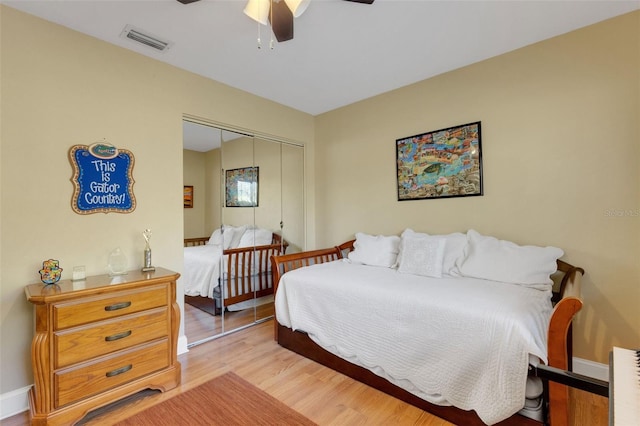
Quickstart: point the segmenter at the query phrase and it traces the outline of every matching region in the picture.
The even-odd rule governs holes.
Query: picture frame
[[[257,207],[259,204],[259,167],[243,167],[245,168],[230,169],[225,171],[225,207]]]
[[[74,189],[71,201],[71,206],[74,212],[81,215],[100,213],[120,213],[127,214],[133,212],[136,207],[136,200],[133,189],[134,182],[133,171],[135,160],[133,153],[127,149],[119,148],[104,141],[88,145],[73,145],[69,150],[68,154],[73,173],[71,180]]]
[[[432,199],[473,196],[483,196],[482,165],[481,132],[481,122],[478,121],[401,138],[396,140],[397,197],[399,201]]]
[[[193,208],[194,194],[194,187],[189,185],[185,185],[184,188],[183,196],[184,202],[184,208]]]

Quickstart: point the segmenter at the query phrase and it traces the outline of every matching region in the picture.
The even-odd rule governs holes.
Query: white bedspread
[[[208,245],[193,246],[184,248],[184,270],[182,275],[185,295],[194,296],[199,296],[213,298],[214,290],[219,286],[220,268],[220,261],[222,253],[222,248],[220,245],[206,244]]]
[[[429,402],[475,411],[486,424],[494,424],[518,412],[524,405],[529,353],[546,362],[546,333],[552,309],[550,301],[551,293],[515,285],[469,278],[432,278],[400,273],[393,269],[351,264],[346,259],[293,270],[282,276],[276,296],[276,311],[278,323],[294,329],[307,332],[312,340],[330,352],[368,369]]]

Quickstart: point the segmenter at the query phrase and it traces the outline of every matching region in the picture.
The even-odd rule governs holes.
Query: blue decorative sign
[[[72,208],[77,214],[107,213],[111,212],[124,213],[130,213],[135,209],[136,203],[133,191],[134,180],[132,174],[134,163],[134,156],[129,150],[119,149],[112,145],[105,143],[98,143],[89,146],[85,145],[74,145],[69,152],[69,157],[74,173],[71,180],[74,185],[74,191],[72,199]]]

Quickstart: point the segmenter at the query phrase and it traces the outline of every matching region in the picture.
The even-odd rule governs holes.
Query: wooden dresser
[[[25,288],[27,299],[35,305],[35,334],[32,344],[31,358],[34,376],[34,386],[30,391],[30,414],[33,425],[74,424],[90,411],[147,388],[165,391],[175,387],[180,383],[181,368],[177,358],[177,343],[180,313],[176,298],[176,282],[180,274],[157,267],[153,272],[130,271],[125,275],[114,277],[106,275],[88,277],[83,281],[62,280],[53,285],[33,284]]]

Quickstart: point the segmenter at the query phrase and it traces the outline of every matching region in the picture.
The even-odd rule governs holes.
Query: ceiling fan
[[[300,16],[306,9],[309,4],[310,0],[249,0],[244,11],[249,17],[266,26],[269,21],[277,41],[281,42],[293,39],[293,25],[294,17]],[[372,4],[375,0],[343,0],[357,3]],[[190,4],[200,0],[176,0],[183,4]]]

